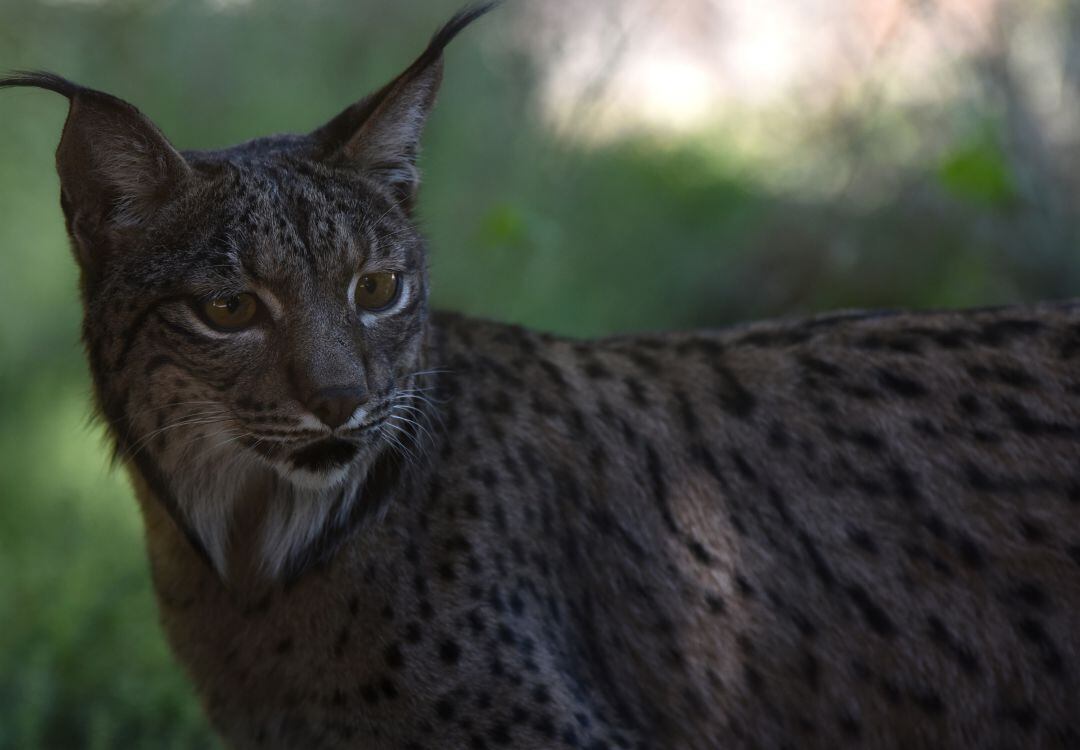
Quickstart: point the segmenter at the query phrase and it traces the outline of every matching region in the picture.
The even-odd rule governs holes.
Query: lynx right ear
[[[400,75],[377,92],[353,104],[329,122],[311,134],[317,158],[333,163],[354,167],[381,183],[406,210],[410,209],[419,185],[419,174],[416,165],[421,135],[441,81],[444,49],[455,36],[472,22],[492,9],[499,2],[490,2],[460,11],[435,34],[425,51]]]
[[[70,108],[56,156],[56,162],[61,184],[61,201],[78,260],[84,271],[91,272],[115,250],[118,237],[126,230],[136,229],[178,191],[191,174],[190,167],[154,124],[135,107],[116,97],[78,85],[50,73],[20,72],[0,79],[0,87],[38,87],[59,93],[69,98]]]

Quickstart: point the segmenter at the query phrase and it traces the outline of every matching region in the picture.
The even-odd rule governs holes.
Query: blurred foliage
[[[1018,190],[1005,153],[999,141],[991,136],[982,137],[969,143],[963,144],[947,155],[940,167],[939,178],[943,187],[955,196],[988,208],[1000,208],[1008,205],[1018,198]]]
[[[1072,293],[1078,280],[1076,207],[1039,198],[1058,189],[1022,147],[1006,106],[958,101],[938,149],[923,161],[887,157],[921,138],[917,119],[855,108],[807,147],[804,162],[774,163],[746,154],[723,128],[683,137],[641,135],[590,147],[552,135],[534,105],[535,63],[498,34],[514,15],[508,7],[451,49],[443,94],[426,139],[421,219],[431,240],[436,305],[576,335],[725,324],[736,320],[849,306],[943,306],[1000,303]],[[213,743],[190,689],[157,628],[136,507],[123,478],[109,471],[104,436],[90,419],[89,383],[78,345],[77,276],[66,247],[52,158],[66,109],[63,100],[44,92],[8,91],[0,99],[0,698],[0,748],[208,747]],[[134,101],[182,148],[215,148],[268,132],[308,130],[401,69],[457,3],[330,0],[309,3],[69,2],[0,1],[0,68],[48,68]]]

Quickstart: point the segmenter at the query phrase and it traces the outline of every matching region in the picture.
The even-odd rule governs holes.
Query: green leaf
[[[961,199],[983,207],[1000,208],[1013,203],[1018,195],[1014,177],[1002,148],[994,138],[985,137],[960,147],[947,156],[940,165],[938,172],[939,181],[948,192]]]

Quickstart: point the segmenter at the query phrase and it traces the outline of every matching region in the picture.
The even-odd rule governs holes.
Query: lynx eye
[[[258,311],[258,302],[255,296],[249,293],[242,293],[237,295],[212,299],[202,304],[201,311],[208,322],[217,329],[225,331],[236,331],[248,327],[254,320]]]
[[[399,291],[399,275],[393,272],[366,274],[361,276],[357,284],[355,294],[355,300],[358,307],[364,310],[374,312],[384,310],[396,301]]]

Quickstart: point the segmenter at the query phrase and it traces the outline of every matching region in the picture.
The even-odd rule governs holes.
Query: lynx
[[[85,344],[98,407],[136,490],[163,627],[217,731],[232,748],[541,748],[1080,747],[1080,307],[1071,303],[940,313],[856,312],[702,332],[578,341],[429,310],[425,242],[412,219],[419,182],[416,160],[423,125],[438,91],[446,44],[487,7],[457,14],[404,73],[309,134],[264,137],[219,152],[178,151],[142,113],[120,99],[45,73],[14,73],[2,85],[47,88],[71,101],[57,156],[64,216],[81,277]]]

